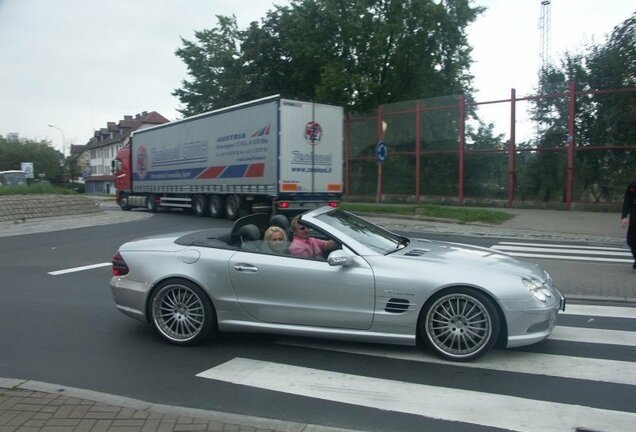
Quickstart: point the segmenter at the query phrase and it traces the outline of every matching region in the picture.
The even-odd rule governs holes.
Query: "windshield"
[[[409,240],[391,233],[367,221],[352,214],[337,209],[323,214],[316,217],[320,221],[327,224],[344,233],[350,237],[379,253],[386,254],[393,252],[398,249],[407,244]]]

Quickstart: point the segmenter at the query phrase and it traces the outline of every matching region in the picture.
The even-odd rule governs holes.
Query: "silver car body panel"
[[[408,245],[388,255],[383,255],[348,233],[336,230],[320,217],[333,209],[325,207],[303,215],[303,222],[322,230],[343,245],[342,250],[351,257],[347,266],[332,266],[326,261],[305,259],[286,255],[276,255],[227,247],[184,246],[174,243],[178,236],[170,235],[139,240],[123,244],[119,250],[131,272],[124,276],[113,276],[110,283],[116,305],[124,314],[140,320],[148,320],[147,305],[154,286],[167,279],[177,278],[190,280],[206,291],[215,307],[219,330],[224,331],[250,331],[415,345],[420,315],[428,300],[437,293],[448,288],[468,287],[480,290],[491,298],[498,306],[507,331],[507,347],[513,347],[535,343],[549,336],[556,323],[557,314],[564,301],[560,292],[552,286],[547,274],[538,266],[489,249],[446,242],[412,239]],[[543,303],[523,287],[522,278],[529,278],[542,282],[552,295]]]

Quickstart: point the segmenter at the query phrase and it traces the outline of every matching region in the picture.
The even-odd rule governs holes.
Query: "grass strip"
[[[502,211],[477,208],[448,206],[430,205],[386,204],[360,203],[350,203],[344,202],[340,204],[344,210],[355,212],[377,213],[381,214],[406,216],[425,219],[427,218],[446,219],[464,223],[471,222],[479,222],[498,225],[514,217],[512,214]]]

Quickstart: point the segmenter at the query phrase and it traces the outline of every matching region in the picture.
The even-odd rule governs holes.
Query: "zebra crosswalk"
[[[542,243],[518,242],[502,241],[489,248],[495,250],[514,256],[528,258],[535,258],[561,260],[584,261],[591,261],[611,263],[632,263],[633,259],[630,250],[626,248],[603,246],[594,246]]]
[[[568,310],[559,317],[559,324],[551,337],[543,343],[522,349],[494,350],[476,361],[465,363],[449,362],[441,359],[422,348],[314,340],[303,338],[284,338],[277,342],[280,346],[309,350],[326,355],[349,355],[361,359],[360,364],[385,362],[388,366],[380,374],[376,370],[371,374],[338,367],[337,363],[327,362],[329,366],[306,365],[294,360],[277,361],[238,357],[198,373],[197,377],[273,392],[280,395],[296,396],[382,411],[387,415],[417,416],[425,421],[467,425],[463,430],[505,430],[529,432],[571,431],[634,432],[636,423],[636,332],[592,327],[600,317],[625,321],[627,328],[635,328],[636,308],[586,305],[568,305]],[[603,354],[587,357],[573,355],[581,346]],[[464,376],[480,377],[479,384],[463,385],[456,380]],[[590,327],[571,326],[585,316]],[[408,372],[396,373],[395,363]],[[614,349],[621,350],[620,356],[613,356]],[[441,375],[450,377],[440,385]],[[551,349],[546,353],[542,346],[549,345]]]

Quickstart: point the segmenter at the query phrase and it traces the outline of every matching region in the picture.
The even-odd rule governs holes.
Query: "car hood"
[[[486,248],[464,244],[415,238],[411,240],[408,246],[391,255],[396,258],[413,259],[452,265],[459,270],[468,267],[476,267],[504,272],[521,276],[531,276],[541,281],[545,280],[545,273],[538,265],[517,259],[509,255]]]

